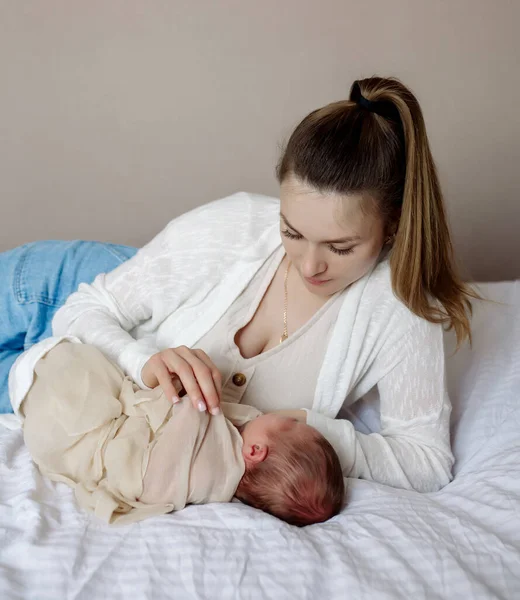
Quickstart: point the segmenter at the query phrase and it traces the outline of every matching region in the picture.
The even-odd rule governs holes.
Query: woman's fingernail
[[[214,407],[210,409],[210,413],[215,416],[219,415],[220,413],[221,412],[219,407]]]
[[[201,413],[202,412],[206,411],[206,404],[201,400],[199,400],[197,404],[198,409]]]
[[[173,404],[175,404],[179,402],[180,402],[180,398],[177,396],[173,396],[172,400]]]

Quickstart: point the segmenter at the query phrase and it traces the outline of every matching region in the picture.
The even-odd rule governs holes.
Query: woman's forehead
[[[375,216],[362,210],[363,198],[362,194],[343,195],[332,193],[324,193],[294,180],[289,179],[281,185],[281,213],[290,226],[309,239],[324,240],[331,240],[349,236],[356,236],[365,237],[370,235],[374,226]]]

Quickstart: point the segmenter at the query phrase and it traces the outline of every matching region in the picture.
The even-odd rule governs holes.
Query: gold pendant
[[[282,335],[280,339],[280,344],[284,342],[288,338],[287,323],[287,310],[288,306],[287,299],[288,294],[287,293],[287,281],[290,265],[291,267],[291,263],[289,260],[286,270],[284,280],[284,308],[283,319],[284,329]]]

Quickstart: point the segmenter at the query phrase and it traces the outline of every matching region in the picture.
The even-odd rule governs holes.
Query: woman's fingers
[[[203,362],[204,362],[209,369],[214,383],[219,397],[220,398],[222,391],[222,376],[219,370],[207,354],[203,350],[199,349],[194,349],[193,351],[196,356]]]
[[[168,367],[162,356],[161,354],[157,355],[157,359],[153,367],[153,372],[158,381],[159,385],[162,389],[168,399],[169,398],[174,404],[180,400],[176,389],[172,380],[172,376]]]
[[[222,389],[222,378],[220,372],[206,353],[199,349],[192,350],[182,345],[182,347],[166,349],[152,356],[146,364],[142,373],[143,381],[150,387],[160,386],[167,397],[171,399],[174,403],[179,401],[182,390],[187,394],[194,407],[201,412],[207,409],[214,415],[220,413],[220,396]],[[150,385],[153,381],[154,385]]]
[[[163,357],[171,374],[175,374],[181,382],[183,387],[194,407],[198,410],[202,412],[206,410],[206,404],[201,390],[198,384],[192,367],[185,357],[180,355],[178,347]]]
[[[214,381],[212,370],[216,369],[207,356],[201,350],[197,353],[185,347],[180,347],[175,349],[176,354],[183,362],[175,360],[174,371],[180,379],[189,397],[193,404],[197,409],[202,411],[207,409],[214,415],[219,413],[220,396],[217,390],[218,382]]]
[[[180,380],[176,374],[172,374],[174,375],[171,375],[172,380],[179,399],[183,399],[181,398],[186,395],[186,392]]]

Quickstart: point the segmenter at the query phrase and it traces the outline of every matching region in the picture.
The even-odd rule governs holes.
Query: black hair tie
[[[360,96],[357,102],[359,105],[365,108],[371,112],[377,112],[377,102],[371,101],[367,99],[363,96],[360,93]]]
[[[387,101],[370,101],[362,95],[359,84],[356,82],[352,88],[350,100],[355,102],[360,106],[371,112],[392,120],[397,123],[401,124],[399,112],[393,102]]]

